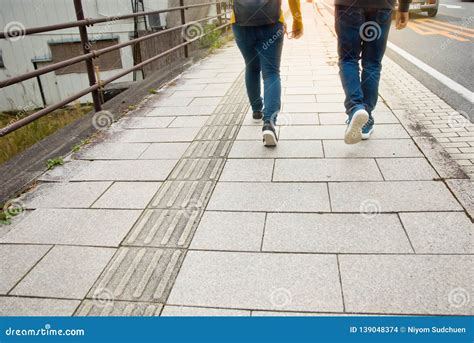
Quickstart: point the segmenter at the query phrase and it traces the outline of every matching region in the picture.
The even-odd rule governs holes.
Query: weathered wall
[[[209,15],[209,13],[215,13],[215,5],[213,6],[194,8],[186,10],[186,21],[190,21],[200,19],[205,17]],[[176,26],[181,24],[181,19],[179,11],[168,14],[167,22],[167,26],[170,27]],[[184,4],[187,5],[198,4],[210,2],[215,2],[211,0],[184,0]],[[169,7],[178,7],[180,4],[180,0],[169,0]]]

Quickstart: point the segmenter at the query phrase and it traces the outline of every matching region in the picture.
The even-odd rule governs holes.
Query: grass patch
[[[0,137],[0,165],[51,134],[82,117],[94,108],[88,104],[86,105],[76,104],[76,105],[57,110],[3,137]],[[33,111],[17,113],[11,112],[8,113],[0,112],[0,127],[2,128],[34,112]]]
[[[63,158],[59,157],[58,158],[50,159],[47,162],[47,170],[51,170],[55,168],[57,166],[63,165],[64,163],[64,162]]]
[[[218,27],[217,23],[209,23],[205,25],[203,30],[205,35],[199,40],[200,46],[203,48],[207,48],[211,50],[211,51],[219,48],[223,46],[227,42],[232,39],[231,35],[223,35],[221,30],[214,30]]]

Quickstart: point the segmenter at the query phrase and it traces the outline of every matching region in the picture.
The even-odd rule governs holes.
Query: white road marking
[[[445,7],[449,9],[463,9],[463,7],[462,6],[454,5],[441,4],[438,6],[442,6]]]
[[[469,90],[435,69],[426,64],[414,56],[392,43],[388,42],[387,46],[392,50],[419,68],[427,73],[450,89],[459,94],[472,103],[474,100],[474,93]]]

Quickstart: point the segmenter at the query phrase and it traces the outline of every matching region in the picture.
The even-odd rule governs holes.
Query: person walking
[[[260,122],[263,118],[263,126],[262,131],[264,146],[277,146],[278,138],[275,127],[281,106],[281,90],[280,67],[284,36],[287,32],[287,28],[281,7],[283,0],[234,0],[231,20],[233,33],[238,47],[246,63],[245,74],[245,80],[247,93],[253,112],[253,119]],[[300,38],[303,34],[300,0],[288,0],[293,19],[293,24],[290,38]],[[264,91],[262,100],[261,87],[261,78],[263,78]]]
[[[379,82],[381,74],[382,61],[386,48],[393,12],[396,6],[396,0],[335,0],[335,27],[338,38],[338,49],[340,76],[346,98],[344,103],[348,117],[346,130],[344,139],[346,144],[355,144],[364,139],[368,139],[374,131],[375,120],[372,113],[377,103]],[[396,16],[396,29],[402,29],[406,27],[409,19],[408,11],[411,0],[399,0]],[[359,61],[361,59],[362,71],[360,74]]]

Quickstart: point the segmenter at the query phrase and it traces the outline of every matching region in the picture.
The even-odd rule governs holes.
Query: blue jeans
[[[360,109],[365,109],[371,114],[377,104],[378,90],[382,66],[381,62],[385,53],[392,16],[392,9],[365,8],[348,6],[336,6],[335,13],[336,19],[335,26],[338,37],[338,48],[340,75],[346,97],[345,102],[346,113],[349,115]],[[359,62],[361,58],[362,72],[360,75]]]
[[[233,25],[232,27],[237,44],[242,54],[246,64],[245,77],[247,92],[253,112],[263,112],[263,120],[272,120],[275,124],[281,107],[281,90],[280,67],[284,36],[284,31],[282,23],[277,24],[253,27]],[[263,78],[264,88],[264,95],[263,100],[261,94],[261,74]]]

